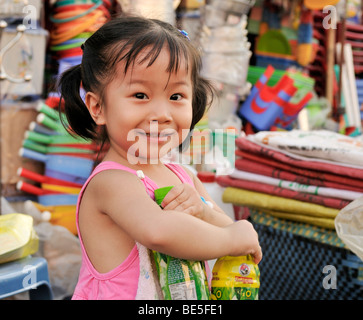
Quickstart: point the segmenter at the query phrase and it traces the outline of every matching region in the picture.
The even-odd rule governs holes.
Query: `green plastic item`
[[[154,251],[152,251],[159,279],[160,286],[165,300],[209,300],[210,295],[204,262],[196,261],[190,261],[172,257],[168,255]],[[174,186],[169,186],[157,189],[154,192],[156,202],[160,205],[165,196]]]
[[[160,206],[163,200],[166,195],[173,187],[174,186],[169,186],[165,187],[159,188],[154,191],[155,199],[155,200],[159,206]]]
[[[52,146],[41,144],[31,140],[25,139],[22,144],[24,148],[30,149],[44,154],[58,154],[62,153],[77,154],[87,154],[91,156],[92,156],[93,152],[92,150],[84,148],[77,148],[76,146],[72,147]]]
[[[65,135],[46,135],[39,133],[31,131],[26,131],[25,134],[25,139],[28,139],[38,143],[47,144],[90,144],[91,142],[90,140],[86,140],[82,138],[74,137],[69,134]]]
[[[278,30],[270,30],[266,32],[259,38],[257,45],[257,50],[261,52],[265,52],[281,54],[286,55],[291,55],[291,47],[288,41],[288,40],[282,32]]]

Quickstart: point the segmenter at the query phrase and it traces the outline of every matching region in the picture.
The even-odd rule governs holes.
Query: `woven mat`
[[[332,245],[336,247],[342,248],[346,248],[345,244],[339,238],[334,230],[330,230],[315,226],[309,225],[309,224],[290,221],[274,217],[265,213],[265,212],[250,208],[250,212],[252,220],[256,223],[261,224],[266,226],[270,226],[276,229],[289,232],[293,234],[317,241],[321,243]]]

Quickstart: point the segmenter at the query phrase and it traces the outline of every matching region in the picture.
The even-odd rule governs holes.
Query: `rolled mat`
[[[263,209],[264,212],[271,215],[272,216],[278,218],[292,221],[305,223],[311,225],[320,227],[328,229],[335,230],[334,218],[321,218],[292,213],[274,211],[274,210]]]
[[[222,196],[223,202],[230,203],[241,206],[245,206],[282,212],[299,214],[307,216],[322,218],[329,218],[334,219],[339,212],[338,209],[329,208],[316,204],[270,195],[231,187],[227,187],[224,191]]]

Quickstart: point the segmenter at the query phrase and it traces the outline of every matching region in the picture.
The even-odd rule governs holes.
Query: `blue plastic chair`
[[[2,264],[0,264],[0,299],[2,299],[22,292],[29,291],[29,296],[30,300],[52,300],[53,296],[49,280],[48,269],[48,265],[46,259],[39,257],[33,257],[29,256],[22,259]]]

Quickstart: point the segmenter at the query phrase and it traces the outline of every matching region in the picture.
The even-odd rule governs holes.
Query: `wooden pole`
[[[334,99],[333,92],[334,81],[335,75],[334,75],[335,53],[336,30],[337,29],[331,28],[330,27],[327,31],[327,68],[326,89],[326,97],[329,102],[333,106]]]
[[[341,102],[342,82],[342,67],[344,64],[344,44],[345,40],[346,24],[346,16],[347,4],[345,1],[345,6],[342,19],[340,31],[339,36],[339,41],[341,45],[340,59],[339,64],[339,86],[337,98],[337,110],[338,116],[342,113],[341,106]]]

